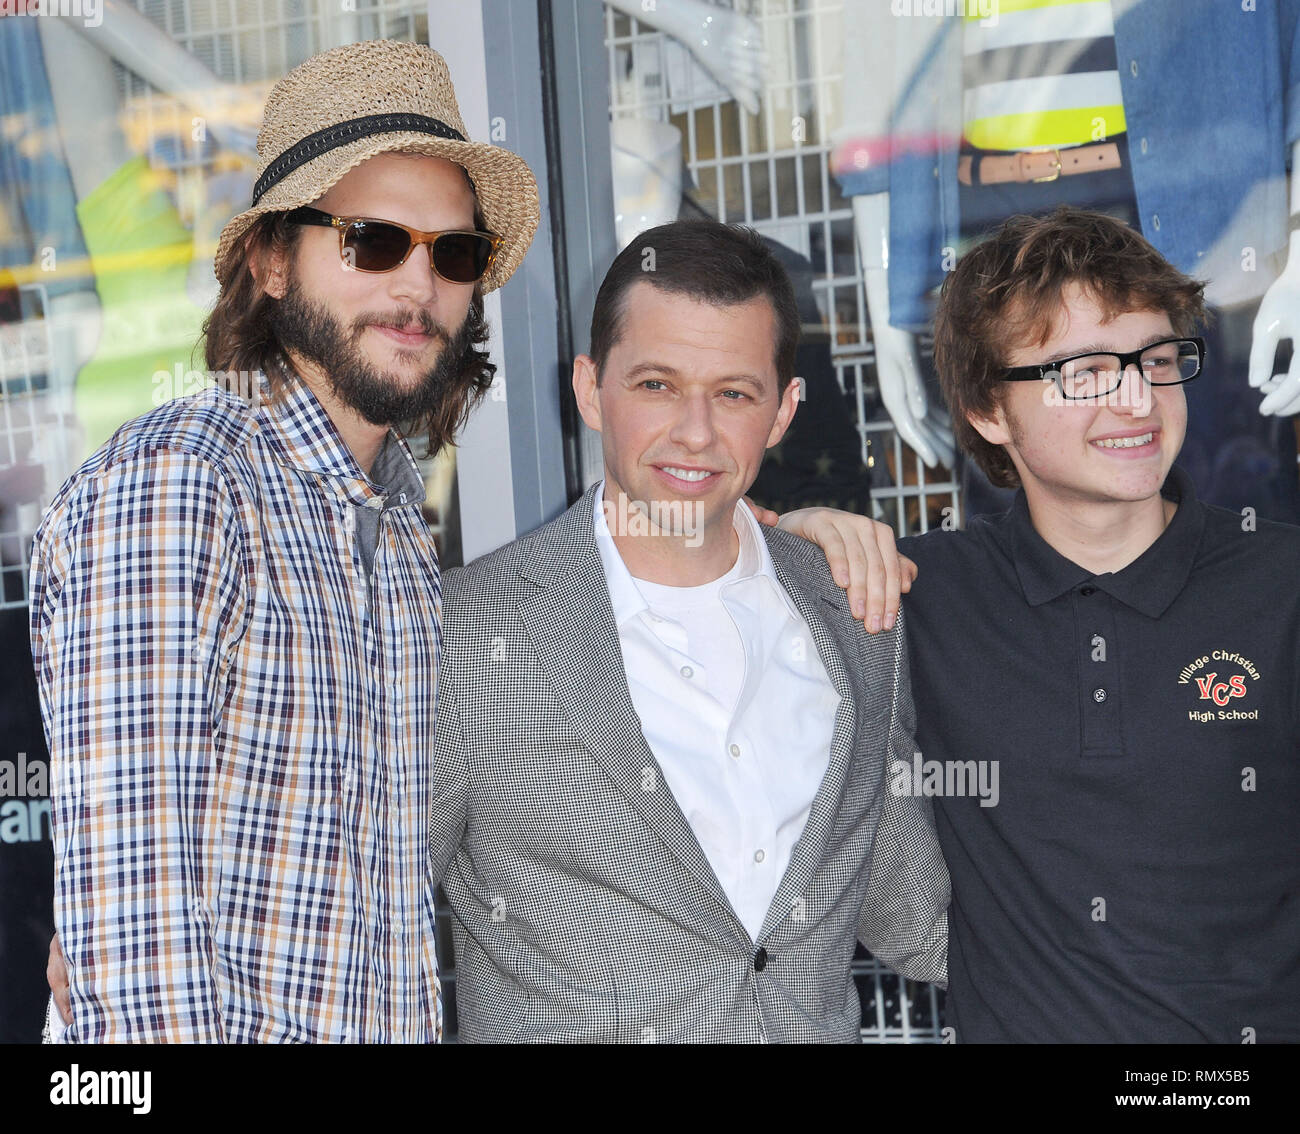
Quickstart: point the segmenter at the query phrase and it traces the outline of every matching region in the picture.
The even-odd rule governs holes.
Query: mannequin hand
[[[893,530],[886,524],[840,510],[818,507],[797,510],[781,516],[778,527],[816,543],[823,550],[835,582],[847,591],[853,616],[863,620],[868,633],[892,629],[902,593],[909,591],[918,569],[915,563],[897,552]]]
[[[1253,326],[1249,370],[1249,384],[1265,393],[1259,408],[1261,414],[1291,415],[1300,411],[1300,232],[1292,233],[1286,268],[1265,293]],[[1291,363],[1287,375],[1273,375],[1271,371],[1277,344],[1286,338],[1291,338],[1294,348]]]
[[[759,25],[750,17],[727,7],[720,7],[702,0],[657,0],[647,7],[638,0],[609,0],[611,6],[673,37],[690,50],[700,64],[751,114],[758,114],[765,57]]]
[[[914,336],[908,332],[887,325],[873,328],[878,376],[882,400],[901,439],[914,450],[929,467],[942,465],[950,469],[954,467],[954,441],[950,424],[941,406],[930,406],[921,376]]]

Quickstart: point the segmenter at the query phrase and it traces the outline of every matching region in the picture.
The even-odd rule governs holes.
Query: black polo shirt
[[[1160,538],[1121,572],[1095,575],[1058,554],[1033,529],[1023,491],[1006,515],[899,541],[921,572],[904,606],[918,724],[914,769],[895,769],[895,788],[933,794],[940,838],[952,877],[948,1018],[958,1042],[1300,1042],[1300,754],[1297,750],[1300,628],[1300,528],[1260,521],[1197,501],[1188,477],[1175,467],[1163,491],[1180,506]]]

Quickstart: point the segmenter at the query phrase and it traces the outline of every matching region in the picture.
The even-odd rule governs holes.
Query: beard
[[[398,427],[401,432],[429,419],[440,407],[463,366],[471,346],[468,316],[452,335],[426,311],[360,314],[347,329],[324,305],[306,296],[295,278],[290,277],[284,296],[272,306],[268,319],[283,354],[292,351],[321,368],[335,396],[373,425]],[[407,387],[397,375],[379,370],[370,362],[359,342],[367,326],[405,328],[417,323],[423,334],[440,337],[443,345],[434,364]]]

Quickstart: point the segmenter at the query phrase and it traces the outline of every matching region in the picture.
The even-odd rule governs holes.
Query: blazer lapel
[[[841,699],[837,712],[828,766],[814,799],[802,834],[792,851],[790,862],[766,915],[759,937],[764,939],[792,910],[821,863],[826,843],[843,798],[857,730],[857,707],[843,651],[831,628],[828,618],[843,618],[849,613],[841,591],[831,595],[824,594],[822,588],[795,577],[774,553],[772,557],[777,577],[807,622],[830,680]]]
[[[559,704],[576,736],[637,812],[689,870],[700,879],[734,919],[734,911],[647,744],[629,692],[617,630],[592,525],[593,495],[591,491],[568,513],[573,519],[562,545],[551,554],[541,547],[531,568],[523,572],[539,589],[519,600],[519,614],[533,642],[539,664],[549,679]]]

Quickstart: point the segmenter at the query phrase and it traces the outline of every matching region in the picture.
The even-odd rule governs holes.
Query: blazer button
[[[766,967],[768,959],[768,955],[765,948],[759,947],[754,957],[754,968],[756,972],[763,972]]]

